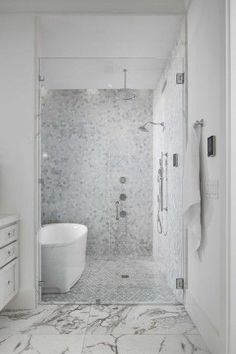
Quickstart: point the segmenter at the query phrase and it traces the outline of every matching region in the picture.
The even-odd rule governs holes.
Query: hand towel
[[[200,173],[200,147],[201,127],[193,127],[190,132],[187,147],[185,158],[184,172],[183,185],[183,208],[184,218],[185,224],[188,230],[189,237],[191,237],[193,243],[194,251],[198,250],[201,244],[201,238],[202,234],[201,225],[201,196]]]

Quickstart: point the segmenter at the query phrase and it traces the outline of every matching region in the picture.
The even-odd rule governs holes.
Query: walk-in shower
[[[43,300],[48,302],[53,301],[91,303],[172,303],[176,300],[171,289],[166,286],[164,277],[158,270],[158,264],[153,259],[153,187],[152,183],[153,169],[153,139],[147,134],[141,134],[133,126],[140,126],[147,116],[151,122],[153,114],[153,90],[134,90],[135,100],[117,100],[117,90],[103,89],[92,92],[88,90],[49,90],[45,98],[42,116],[42,176],[43,180],[42,191],[42,224],[71,222],[88,226],[86,269],[81,278],[69,292],[64,294],[43,294]]]
[[[42,301],[47,303],[106,304],[175,304],[183,301],[183,290],[176,290],[176,279],[182,278],[182,236],[181,199],[182,153],[183,99],[184,85],[176,85],[176,73],[184,70],[178,66],[180,54],[164,60],[153,56],[125,57],[110,53],[103,58],[90,52],[103,44],[104,38],[97,29],[93,31],[101,40],[91,43],[96,36],[90,38],[87,48],[89,54],[79,53],[70,57],[47,54],[48,48],[53,48],[49,44],[45,45],[40,63],[40,118],[41,122],[40,137],[41,142],[40,191],[41,225],[71,223],[69,224],[85,225],[88,229],[85,268],[80,278],[68,291],[59,293],[42,292]],[[64,33],[71,27],[70,42],[78,42],[78,32],[73,38],[74,28],[84,20],[76,21],[72,16],[64,28]],[[42,38],[42,46],[51,31],[51,21],[43,22],[44,34]],[[172,156],[177,153],[179,158],[179,166],[174,168],[172,164]],[[130,38],[136,38],[137,32],[142,28],[136,24],[137,18],[134,24],[135,30]],[[114,48],[114,37],[104,50],[110,46]],[[167,49],[170,54],[174,42]],[[120,43],[129,39],[123,36]],[[128,47],[126,42],[124,48],[126,53]],[[40,284],[44,285],[44,279],[40,279]],[[186,43],[181,37],[180,44]],[[53,29],[58,24],[56,18]],[[92,28],[97,24],[91,21]],[[63,23],[58,23],[60,30]],[[166,82],[164,91],[162,83]],[[136,49],[144,48],[144,44]],[[98,17],[97,21],[103,26]]]

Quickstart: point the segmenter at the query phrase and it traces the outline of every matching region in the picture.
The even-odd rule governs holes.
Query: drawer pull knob
[[[8,253],[9,257],[11,255],[11,251],[9,249]]]
[[[11,236],[11,232],[8,232],[8,236],[10,237]]]
[[[12,284],[11,283],[10,279],[9,281],[8,279],[8,285]]]

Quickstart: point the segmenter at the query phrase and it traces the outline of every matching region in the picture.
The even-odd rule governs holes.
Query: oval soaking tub
[[[42,226],[40,233],[41,255],[41,266],[42,274],[41,278],[44,283],[42,290],[43,293],[63,293],[68,292],[73,285],[78,281],[82,274],[85,267],[87,235],[88,231],[86,226],[78,224],[68,223],[59,223],[55,224],[49,224]]]

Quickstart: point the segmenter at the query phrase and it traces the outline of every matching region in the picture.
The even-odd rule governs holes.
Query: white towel
[[[200,174],[200,135],[201,127],[193,127],[190,132],[188,141],[186,154],[185,159],[184,173],[183,184],[183,209],[185,224],[188,229],[189,235],[192,239],[194,251],[198,250],[201,244],[201,197]]]

